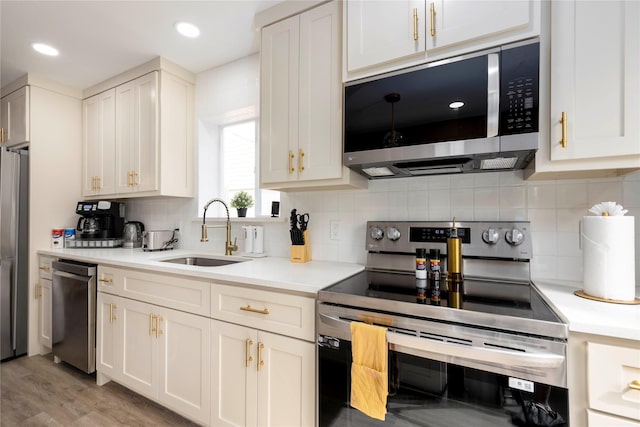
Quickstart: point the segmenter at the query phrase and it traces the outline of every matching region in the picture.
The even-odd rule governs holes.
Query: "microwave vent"
[[[517,157],[496,157],[498,158],[486,159],[481,160],[480,168],[483,170],[508,169],[512,169],[515,166],[518,159]]]

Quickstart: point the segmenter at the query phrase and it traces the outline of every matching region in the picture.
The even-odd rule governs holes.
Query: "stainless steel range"
[[[530,262],[532,255],[531,232],[529,222],[456,222],[455,232],[461,241],[462,265],[462,281],[459,289],[448,289],[452,284],[442,279],[437,290],[434,281],[416,279],[416,250],[424,248],[427,254],[437,249],[442,272],[447,272],[447,242],[454,228],[453,222],[405,222],[384,221],[367,223],[366,248],[368,252],[366,270],[318,293],[319,401],[320,425],[425,425],[432,426],[569,425],[566,362],[568,327],[548,306],[530,280]],[[351,350],[350,322],[369,323],[386,327],[389,346],[389,395],[385,422],[374,421],[349,406]],[[453,290],[460,291],[462,298],[452,299]]]

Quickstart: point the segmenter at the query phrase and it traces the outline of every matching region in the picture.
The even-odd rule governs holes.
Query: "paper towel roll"
[[[606,299],[625,301],[632,301],[635,297],[634,216],[588,216],[583,218],[582,233],[584,285],[584,292],[589,295]]]

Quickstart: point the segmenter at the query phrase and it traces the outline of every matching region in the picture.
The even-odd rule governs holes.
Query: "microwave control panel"
[[[538,123],[539,49],[539,43],[531,44],[503,50],[501,54],[501,65],[500,134],[505,135],[538,132]]]

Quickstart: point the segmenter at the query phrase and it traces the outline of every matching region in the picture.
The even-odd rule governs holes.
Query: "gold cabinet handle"
[[[153,332],[155,331],[154,326],[155,314],[154,316],[151,312],[149,315],[149,336],[153,336]]]
[[[95,176],[91,177],[91,190],[94,191],[95,189]]]
[[[261,366],[264,366],[264,362],[262,359],[262,349],[264,348],[264,344],[262,343],[258,343],[258,347],[257,356],[258,360],[257,361],[257,371],[260,371]]]
[[[5,142],[4,137],[4,132],[5,134],[4,128],[0,128],[0,142]]]
[[[430,33],[432,37],[436,37],[435,20],[436,13],[435,8],[435,4],[432,2],[430,5]]]
[[[44,265],[45,266],[40,266],[39,269],[43,271],[48,272],[50,271],[50,268],[48,266]]]
[[[266,308],[262,310],[257,309],[253,308],[249,305],[245,306],[247,307],[240,307],[240,310],[245,311],[261,314],[267,315],[269,314],[269,310]]]
[[[636,390],[640,390],[640,380],[635,380],[630,383],[629,383],[628,387],[631,389]]]
[[[413,10],[413,27],[414,25],[413,31],[413,37],[414,41],[417,41],[419,39],[418,28],[418,10],[419,9],[415,8]]]
[[[41,285],[36,283],[34,291],[34,295],[35,299],[39,299],[41,297],[41,293],[40,291]]]
[[[302,149],[299,149],[299,162],[298,160],[299,166],[299,172],[303,172],[304,171],[304,167],[303,163],[304,153]]]
[[[566,148],[568,144],[567,135],[567,114],[566,112],[562,112],[562,114],[560,122],[562,126],[562,138],[560,142],[562,148]]]
[[[251,347],[253,344],[252,340],[248,339],[246,341],[246,367],[250,367],[250,363],[253,359],[251,355],[250,356]]]
[[[135,187],[139,185],[138,177],[138,173],[134,171],[132,171],[132,187]]]
[[[293,165],[294,154],[290,149],[289,151],[289,173],[293,173],[295,170],[294,166]]]
[[[114,317],[113,311],[118,307],[114,304],[110,303],[109,306],[109,323],[113,323],[115,319],[116,321],[117,319],[115,315]]]
[[[132,186],[132,173],[130,170],[127,175],[128,175],[127,182],[127,186],[130,187]]]
[[[163,321],[163,317],[158,315],[156,317],[155,315],[156,325],[155,329],[156,337],[156,338],[160,338],[158,337],[163,334],[163,330],[161,329],[160,328],[160,324],[158,323]]]
[[[100,282],[107,283],[111,283],[114,281],[110,278],[101,278],[97,280]]]

